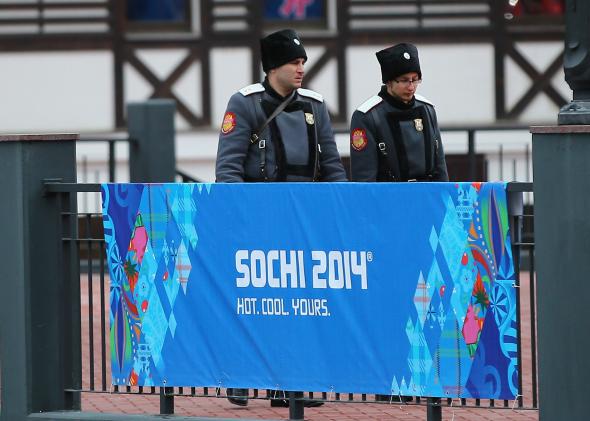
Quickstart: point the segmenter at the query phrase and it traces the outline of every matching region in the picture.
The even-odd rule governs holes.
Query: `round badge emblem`
[[[405,59],[409,60],[410,58],[410,54],[407,52],[406,51],[403,55]]]
[[[367,140],[366,131],[363,129],[358,128],[351,131],[351,145],[354,150],[358,151],[362,151],[367,145]]]
[[[236,125],[236,118],[234,113],[230,112],[226,112],[226,113],[223,120],[221,130],[222,134],[227,134],[231,133],[234,129]]]

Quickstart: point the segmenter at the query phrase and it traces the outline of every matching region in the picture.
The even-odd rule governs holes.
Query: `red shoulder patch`
[[[362,151],[366,147],[368,142],[365,129],[357,128],[351,131],[351,145],[355,151]]]
[[[221,133],[224,134],[228,134],[232,132],[235,128],[236,124],[236,117],[234,113],[230,112],[226,112],[224,116],[221,128]]]

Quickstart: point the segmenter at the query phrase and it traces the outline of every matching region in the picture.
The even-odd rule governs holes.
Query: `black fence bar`
[[[77,380],[71,387],[81,389],[82,369],[83,362],[81,361],[82,335],[81,323],[82,319],[79,316],[81,305],[80,277],[79,268],[80,257],[79,252],[79,248],[76,242],[72,241],[68,243],[62,241],[62,249],[64,253],[62,260],[65,270],[65,276],[69,279],[70,291],[64,291],[64,295],[70,296],[69,302],[71,302],[71,315],[79,315],[75,319],[72,316],[72,331],[67,336],[71,337],[72,350],[70,353],[71,363],[73,369],[71,375]],[[77,199],[75,194],[63,194],[59,196],[60,208],[60,230],[65,236],[76,237],[78,228],[78,213],[66,212],[76,205]],[[67,406],[71,408],[81,408],[81,394],[79,390],[66,390],[65,394],[68,402]],[[72,355],[79,355],[79,359]]]
[[[135,141],[127,136],[117,138],[113,137],[101,137],[81,136],[78,142],[91,143],[108,143],[108,155],[107,159],[108,163],[108,182],[116,182],[116,142],[123,142],[129,144],[133,143]]]
[[[441,132],[463,132],[467,134],[467,145],[468,173],[471,180],[477,179],[477,157],[476,153],[477,147],[476,135],[478,132],[501,131],[512,131],[519,130],[526,131],[529,136],[529,127],[521,124],[492,124],[488,125],[452,126],[445,126],[441,127]],[[82,136],[78,142],[89,142],[108,143],[108,182],[116,182],[116,142],[125,142],[130,144],[137,141],[129,137],[112,138],[90,137]],[[177,168],[175,172],[182,182],[201,182],[203,181]],[[530,151],[528,145],[525,149],[526,178],[526,182],[530,182],[530,169],[529,171]],[[498,154],[500,165],[499,169],[500,179],[503,179],[503,160],[504,156],[502,147],[501,145]],[[333,130],[338,134],[348,133],[348,127],[338,126]],[[483,174],[488,174],[486,169]]]
[[[85,219],[86,232],[87,264],[88,304],[88,322],[89,326],[88,330],[89,334],[89,353],[90,383],[90,390],[95,390],[94,377],[94,317],[93,312],[94,308],[93,295],[93,288],[92,253],[91,228],[91,218],[88,214]]]
[[[85,184],[75,183],[63,183],[55,181],[52,181],[44,183],[44,194],[51,193],[80,193],[101,192],[101,184],[97,183],[89,183]],[[82,188],[79,186],[84,186]]]
[[[501,143],[499,146],[499,177],[502,181],[504,179],[503,172],[503,155],[504,157],[503,150],[503,146]]]
[[[111,140],[108,141],[109,149],[108,163],[109,167],[109,182],[113,183],[114,181],[115,183],[115,167],[116,163],[115,156],[115,141]]]
[[[442,400],[439,398],[427,398],[427,421],[442,421],[442,408],[440,404]]]
[[[521,334],[522,330],[521,305],[520,299],[521,297],[520,290],[521,286],[520,279],[520,247],[513,242],[513,259],[515,270],[515,284],[514,284],[516,300],[516,321],[518,334],[517,335],[517,364],[519,372],[518,381],[518,392],[517,399],[519,408],[523,407],[522,357],[522,351]],[[520,215],[514,215],[511,217],[519,220],[513,226],[520,227]]]
[[[288,392],[289,402],[289,421],[297,421],[304,420],[304,403],[303,399],[304,395],[303,392]]]
[[[101,330],[101,362],[102,390],[107,390],[106,379],[107,379],[106,366],[106,341],[105,334],[106,330],[105,293],[105,244],[102,242],[98,244],[99,254],[100,276],[100,300],[101,306],[100,310]]]
[[[442,126],[440,129],[443,139],[443,145],[445,144],[444,139],[446,133],[465,133],[467,137],[467,150],[465,153],[467,160],[464,174],[467,178],[460,181],[474,181],[479,179],[478,171],[477,134],[484,132],[491,132],[522,131],[524,136],[530,137],[530,127],[520,124],[490,124],[488,125]],[[524,182],[530,182],[530,171],[529,167],[530,161],[530,150],[527,144],[524,151],[525,169],[525,178]],[[503,145],[500,143],[497,153],[499,164],[499,179],[504,180],[504,171],[503,166],[504,156]],[[335,133],[341,135],[349,133],[349,127],[339,125],[334,128]],[[483,175],[486,179],[489,174],[489,163],[487,159],[483,163]],[[516,181],[516,161],[513,161],[513,169],[514,179],[509,181]],[[479,155],[489,155],[484,152]],[[448,166],[452,165],[447,162]]]
[[[528,280],[529,290],[528,298],[530,307],[528,316],[531,324],[530,340],[531,348],[531,378],[532,388],[531,395],[533,408],[538,408],[537,391],[537,358],[536,325],[536,302],[534,256],[534,230],[532,224],[533,215],[529,211],[533,207],[525,204],[520,215],[513,215],[512,231],[513,239],[513,256],[515,264],[517,309],[518,344],[517,342],[519,377],[519,393],[517,397],[518,408],[524,408],[523,376],[522,331],[522,325],[521,321],[522,315],[521,305],[523,297],[521,293],[523,264],[522,257],[526,255],[526,267],[529,272]],[[528,194],[533,191],[533,183],[508,183],[508,190]],[[504,400],[504,407],[509,407],[509,402]]]
[[[476,169],[475,141],[475,130],[471,129],[467,131],[468,135],[468,153],[469,171],[469,175],[471,180],[475,180],[477,176]]]
[[[174,414],[174,389],[171,387],[160,387],[160,414],[165,415],[170,415]]]
[[[530,270],[529,274],[530,296],[530,303],[531,307],[530,311],[531,323],[531,342],[532,346],[531,350],[532,370],[532,404],[534,408],[538,407],[537,382],[537,349],[536,320],[536,290],[535,285],[536,281],[535,270],[535,261],[534,248],[529,246],[529,266]]]

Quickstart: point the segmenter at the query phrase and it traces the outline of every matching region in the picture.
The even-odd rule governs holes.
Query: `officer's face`
[[[414,83],[420,79],[417,72],[411,72],[398,76],[396,79],[388,81],[386,85],[388,90],[389,94],[400,99],[406,103],[411,101],[417,89],[418,83]]]
[[[277,86],[272,86],[279,93],[283,95],[287,95],[295,89],[301,88],[304,74],[304,65],[305,61],[303,58],[299,58],[276,68],[271,70],[270,79],[272,84],[274,78],[274,81]]]

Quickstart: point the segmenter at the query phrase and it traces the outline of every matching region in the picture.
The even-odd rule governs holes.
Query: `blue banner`
[[[111,321],[110,342],[113,385],[247,387],[265,389],[324,391],[448,397],[514,399],[518,383],[515,283],[504,183],[255,183],[245,184],[108,184],[102,186],[104,224],[111,281],[110,312]]]

